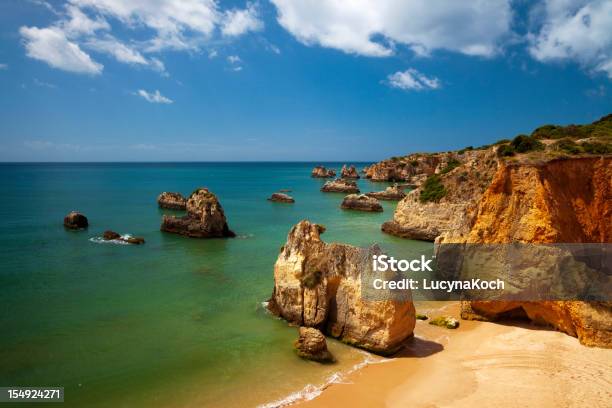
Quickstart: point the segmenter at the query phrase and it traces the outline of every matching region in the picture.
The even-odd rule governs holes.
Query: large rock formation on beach
[[[75,230],[86,229],[88,226],[88,220],[86,216],[76,211],[72,211],[64,217],[63,224],[66,229]]]
[[[341,170],[341,178],[358,179],[360,178],[359,174],[357,170],[354,165],[350,165],[350,167],[345,166],[344,164]]]
[[[340,243],[327,243],[321,240],[320,235],[325,230],[322,226],[306,221],[301,221],[290,230],[286,243],[282,248],[274,268],[274,290],[268,305],[271,312],[296,325],[317,328],[331,336],[353,345],[379,353],[386,354],[396,351],[408,337],[412,336],[415,323],[415,310],[411,298],[397,299],[390,295],[371,300],[364,295],[362,284],[362,275],[370,266],[371,254],[379,250],[372,248],[367,250]]]
[[[336,172],[332,169],[327,169],[323,166],[317,166],[312,170],[311,175],[311,177],[318,178],[331,178],[336,176]]]
[[[300,327],[298,332],[299,336],[294,345],[294,346],[299,357],[323,363],[328,362],[333,362],[334,360],[333,356],[328,350],[325,336],[318,329],[310,327]]]
[[[612,243],[612,116],[609,115],[590,125],[561,127],[549,125],[536,129],[531,136],[519,136],[511,141],[500,141],[496,145],[454,153],[454,159],[447,161],[446,167],[437,170],[417,189],[411,192],[398,204],[393,220],[383,225],[383,230],[406,238],[434,240],[439,244],[451,243],[468,244],[495,244],[518,243],[530,244],[577,243]],[[576,337],[585,345],[605,347],[612,347],[612,301],[554,300],[535,300],[503,301],[475,300],[462,302],[462,319],[495,320],[516,317],[525,317],[536,323],[550,326]],[[542,275],[548,273],[553,269],[542,269],[543,260],[535,257],[521,260],[526,266],[523,273],[539,275],[517,277],[546,283],[551,276]]]
[[[295,201],[292,197],[284,193],[273,193],[268,199],[268,201],[286,203],[294,203]]]
[[[380,200],[397,201],[403,199],[406,195],[403,189],[399,184],[396,183],[392,186],[388,186],[385,190],[376,192],[372,192],[366,193],[367,196],[375,198]]]
[[[163,192],[157,197],[158,206],[163,209],[184,210],[186,209],[186,205],[187,201],[180,193],[174,192]]]
[[[368,196],[363,194],[350,194],[344,198],[341,204],[342,209],[356,210],[370,212],[382,212],[383,208],[377,199]]]
[[[161,231],[179,234],[195,238],[212,238],[233,237],[236,235],[229,229],[223,209],[216,196],[206,188],[199,188],[192,193],[188,199],[186,206],[187,214],[182,217],[168,216],[164,214],[161,227]]]
[[[348,180],[342,179],[337,179],[332,181],[328,181],[322,186],[321,191],[324,192],[339,192],[352,194],[353,193],[359,193],[360,191],[356,183],[356,182]]]

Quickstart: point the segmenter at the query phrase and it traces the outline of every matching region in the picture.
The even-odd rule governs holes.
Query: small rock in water
[[[311,177],[318,178],[327,178],[334,177],[336,176],[336,172],[332,169],[327,169],[323,166],[317,166],[312,170],[311,175]]]
[[[440,316],[433,319],[429,322],[429,324],[447,328],[450,329],[455,329],[459,327],[459,321],[456,319],[452,317],[448,316]]]
[[[129,244],[136,244],[134,245],[144,244],[145,242],[144,238],[140,237],[136,237],[128,236],[124,237],[116,232],[108,230],[103,233],[103,239],[107,241],[114,240],[125,242]]]
[[[295,341],[294,345],[297,353],[300,357],[311,360],[324,363],[327,362],[333,362],[334,358],[327,348],[325,336],[318,329],[307,327],[299,327],[299,338]]]
[[[321,189],[322,192],[333,192],[354,193],[359,193],[360,191],[356,183],[356,182],[344,179],[337,179],[335,180],[326,182]]]
[[[341,204],[341,209],[347,209],[364,211],[373,212],[382,212],[383,208],[377,199],[363,195],[354,194],[350,194],[344,198]]]
[[[88,226],[88,220],[86,216],[76,211],[71,211],[64,219],[63,224],[65,228],[73,230],[86,229]]]
[[[419,320],[428,320],[428,316],[425,316],[427,315],[417,313],[416,315],[416,319]]]
[[[290,203],[294,203],[295,201],[293,198],[286,194],[282,193],[274,193],[267,199],[270,201],[277,202]]]
[[[341,170],[341,178],[346,178],[359,179],[360,177],[358,172],[354,165],[352,165],[348,167],[344,164]]]

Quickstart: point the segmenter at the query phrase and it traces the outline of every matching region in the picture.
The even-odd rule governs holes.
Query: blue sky
[[[551,0],[534,2],[497,0],[470,3],[445,0],[318,1],[296,0],[216,2],[212,0],[107,0],[33,1],[7,0],[0,2],[0,161],[197,161],[240,160],[371,161],[418,151],[434,151],[481,145],[529,131],[544,123],[586,123],[612,111],[612,2]]]

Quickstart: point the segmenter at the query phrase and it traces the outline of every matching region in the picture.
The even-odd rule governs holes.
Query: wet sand
[[[503,324],[463,321],[456,331],[430,325],[425,321],[417,321],[414,339],[409,347],[392,361],[368,366],[348,376],[344,384],[331,384],[318,398],[295,405],[306,407],[476,407],[484,406],[509,407],[609,407],[612,400],[612,350],[584,347],[574,338],[561,333],[524,323]],[[449,305],[443,313],[458,317],[458,305]]]

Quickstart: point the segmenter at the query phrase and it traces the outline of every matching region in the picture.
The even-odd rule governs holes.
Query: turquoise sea
[[[291,226],[304,218],[327,226],[323,239],[357,245],[381,244],[385,249],[419,252],[431,244],[394,238],[380,232],[380,223],[392,217],[395,202],[383,202],[385,212],[378,214],[343,211],[339,207],[343,195],[318,191],[324,180],[310,178],[310,172],[315,163],[199,163],[99,164],[0,164],[0,215],[3,221],[0,225],[0,386],[65,386],[65,406],[172,407],[214,407],[253,406],[283,399],[311,383],[309,390],[371,358],[367,353],[331,340],[330,347],[339,362],[329,366],[301,360],[291,351],[297,329],[267,314],[262,306],[273,288],[273,264]],[[207,187],[218,196],[228,218],[229,227],[239,235],[234,239],[197,240],[159,232],[161,216],[168,211],[157,209],[156,198],[161,191],[177,191],[187,195],[197,187]],[[146,245],[134,246],[100,243],[95,240],[106,229],[145,237]],[[89,217],[90,228],[76,233],[64,230],[61,220],[71,210],[79,210]],[[267,202],[266,197],[280,189],[290,189],[296,203],[292,205]],[[363,192],[385,189],[388,184],[362,180],[357,181]],[[338,170],[342,163],[322,163]]]

